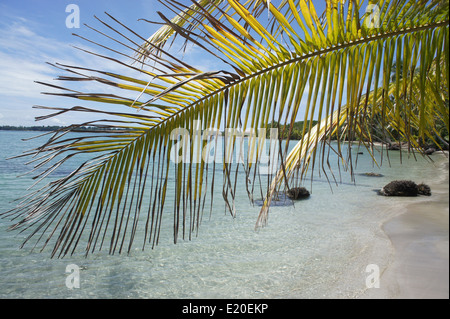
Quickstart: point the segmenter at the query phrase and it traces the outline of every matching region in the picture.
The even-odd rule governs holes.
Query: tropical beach
[[[406,197],[372,197],[370,205],[375,208],[367,211],[378,214],[375,227],[371,228],[372,235],[371,244],[357,249],[358,253],[351,258],[353,265],[341,274],[341,279],[330,285],[329,293],[323,296],[329,298],[386,299],[447,299],[449,295],[449,164],[448,151],[435,153],[430,159],[430,163],[422,167],[429,172],[425,175],[418,175],[413,171],[409,174],[404,172],[404,179],[418,179],[417,182],[426,182],[432,190],[432,196]],[[363,288],[361,282],[369,279],[373,269],[365,266],[376,266],[377,285],[372,286],[369,280]]]
[[[437,160],[438,164],[432,178],[430,178],[430,186],[432,190],[432,196],[413,203],[407,201],[392,209],[395,216],[383,223],[382,228],[392,244],[392,259],[380,278],[380,288],[368,290],[360,297],[365,298],[380,298],[445,299],[449,298],[449,171],[448,152],[434,156],[443,157]]]
[[[0,3],[0,204],[0,298],[276,299],[449,299],[449,67],[449,1],[394,1],[230,0],[166,1],[136,0],[132,6],[123,1],[83,0],[67,5],[26,0],[19,5],[15,2]],[[199,310],[189,302],[186,313]]]
[[[162,231],[160,246],[143,251],[137,246],[130,255],[112,256],[103,251],[85,258],[81,253],[61,259],[48,259],[49,249],[40,252],[29,245],[19,249],[24,237],[6,230],[7,220],[1,219],[0,264],[0,297],[6,298],[228,298],[232,295],[236,298],[264,299],[271,298],[341,298],[445,298],[449,288],[446,280],[429,281],[430,277],[437,276],[442,279],[448,266],[448,221],[448,186],[443,179],[448,177],[448,157],[437,152],[428,159],[419,157],[415,159],[404,151],[402,164],[399,151],[390,151],[391,166],[386,162],[379,168],[373,166],[367,154],[360,155],[355,183],[346,174],[339,185],[331,185],[317,174],[309,189],[312,193],[309,199],[294,203],[274,202],[267,227],[257,232],[253,228],[260,206],[250,204],[245,193],[241,193],[235,207],[239,212],[236,219],[216,209],[209,216],[205,213],[198,237],[172,244],[170,230]],[[4,209],[13,207],[15,196],[21,192],[28,179],[16,177],[27,171],[21,160],[2,160],[0,162],[0,198]],[[432,196],[406,197],[387,197],[378,195],[375,191],[392,180],[407,178],[430,184]],[[0,135],[0,144],[4,156],[20,153],[33,145],[33,140],[20,144],[20,139],[35,136],[36,132],[2,131]],[[68,289],[65,283],[67,278],[66,267],[72,264],[80,266],[80,289]],[[365,268],[375,263],[380,269],[380,288],[368,288],[366,281],[370,273]],[[366,173],[376,173],[384,177],[366,176]],[[218,186],[215,196],[219,198],[221,190]],[[392,235],[393,229],[399,232],[396,237]],[[414,271],[425,264],[427,268]]]

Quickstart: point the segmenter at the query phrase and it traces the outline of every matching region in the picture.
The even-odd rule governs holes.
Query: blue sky
[[[57,1],[53,0],[0,0],[0,125],[68,125],[79,121],[66,115],[43,121],[35,122],[34,118],[49,112],[32,109],[32,105],[59,106],[73,106],[78,101],[71,99],[43,95],[39,93],[49,89],[33,81],[38,81],[56,83],[51,81],[56,77],[63,74],[61,70],[56,69],[47,64],[57,62],[89,67],[102,67],[111,71],[111,63],[96,60],[90,55],[73,48],[72,45],[87,48],[96,48],[71,34],[76,33],[95,41],[104,42],[103,38],[83,25],[85,23],[105,31],[104,27],[95,19],[94,15],[106,20],[105,11],[140,33],[143,37],[148,37],[157,30],[157,26],[141,21],[136,21],[140,18],[159,21],[156,11],[165,11],[165,7],[155,0],[134,0],[130,1],[104,0]],[[66,27],[66,19],[72,12],[66,12],[66,7],[71,4],[76,4],[79,8],[81,25],[79,29]]]
[[[100,48],[72,35],[76,33],[99,43],[110,45],[103,37],[83,25],[85,23],[111,35],[108,29],[95,19],[94,15],[106,21],[112,22],[103,12],[107,12],[146,38],[153,34],[159,27],[137,19],[143,18],[154,21],[161,21],[156,11],[161,11],[169,17],[175,15],[156,0],[89,0],[70,0],[66,1],[56,0],[0,0],[0,125],[68,125],[94,119],[87,114],[69,113],[42,121],[36,122],[34,117],[49,114],[46,110],[33,109],[34,105],[57,107],[71,107],[76,105],[89,106],[84,102],[69,98],[44,95],[40,93],[55,91],[34,82],[39,81],[72,88],[74,85],[52,81],[58,76],[68,74],[45,63],[62,63],[124,74],[117,70],[117,64],[108,60],[96,58],[71,46],[76,46],[92,50],[99,53],[105,53]],[[182,56],[187,63],[205,71],[222,68],[213,57],[209,58],[198,48],[191,48],[184,54],[178,52],[178,57]],[[71,12],[66,12],[67,5],[76,4],[80,12],[80,28],[67,28],[66,21]],[[318,12],[322,12],[324,4],[320,1],[315,3]],[[84,92],[91,92],[97,88],[90,83],[89,89],[85,88]],[[98,84],[99,92],[104,92],[106,86]],[[190,5],[192,1],[184,0],[182,2]],[[170,51],[177,52],[177,45]]]

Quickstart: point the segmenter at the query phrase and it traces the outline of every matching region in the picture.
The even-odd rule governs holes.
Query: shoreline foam
[[[449,173],[448,156],[446,160],[439,164],[436,174],[436,180],[429,183],[432,189],[432,196],[419,201],[398,206],[394,215],[383,223],[381,228],[392,244],[392,253],[390,261],[386,267],[381,273],[380,280],[380,288],[366,289],[360,298],[403,299],[449,298],[449,201],[448,197],[449,191]]]

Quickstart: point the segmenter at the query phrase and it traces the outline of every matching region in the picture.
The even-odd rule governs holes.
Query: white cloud
[[[47,54],[48,50],[43,50],[42,45],[51,41],[50,39],[44,40],[44,38],[38,36],[31,30],[22,24],[24,20],[18,20],[4,28],[0,34],[0,95],[3,99],[9,96],[13,96],[32,97],[39,93],[33,81],[43,77],[45,79],[51,78],[51,71],[48,65],[45,64],[40,60]]]
[[[51,118],[49,121],[55,125],[64,126],[64,125],[68,125],[69,124],[57,118]]]
[[[1,73],[0,82],[0,94],[3,98],[10,96],[35,97],[40,91],[37,85],[33,82],[38,79],[45,80],[51,80],[51,67],[43,63],[39,63],[25,60],[0,52],[0,75]]]
[[[49,120],[43,122],[35,123],[34,118],[48,113],[48,111],[33,109],[32,105],[71,107],[75,105],[92,106],[89,102],[53,96],[42,95],[41,92],[54,92],[58,90],[35,83],[35,80],[84,92],[107,93],[122,95],[132,99],[138,96],[140,92],[129,92],[97,82],[80,82],[54,81],[59,75],[75,75],[53,67],[45,62],[65,64],[112,72],[127,76],[136,77],[144,81],[150,81],[151,77],[140,74],[113,61],[100,58],[73,48],[70,43],[64,42],[52,37],[42,35],[39,28],[32,22],[20,17],[8,17],[8,23],[0,21],[0,110],[4,116],[0,118],[0,125],[51,125],[56,123]],[[169,51],[179,58],[183,57],[186,62],[204,71],[223,69],[217,61],[209,56],[201,53],[198,47],[189,45],[184,53],[179,51],[178,42]],[[84,41],[73,36],[73,45],[108,56],[112,56],[121,61],[130,62],[128,58],[116,54]],[[88,114],[68,113],[57,117],[61,124],[80,123],[94,118],[87,118]],[[102,44],[107,43],[117,49],[117,43],[103,37],[99,39],[99,34],[85,28],[74,30],[78,33]],[[128,42],[108,29],[104,29],[97,25],[104,32],[120,38],[120,41]],[[119,50],[133,56],[131,50],[120,46]],[[108,108],[117,110],[120,106],[108,104]],[[140,100],[147,100],[148,96],[143,96]]]
[[[37,110],[30,108],[34,105],[63,106],[71,106],[81,103],[71,99],[44,95],[40,92],[54,92],[58,90],[35,83],[37,81],[48,83],[64,87],[74,88],[81,91],[92,92],[117,93],[118,89],[94,82],[83,82],[74,84],[61,81],[52,81],[60,75],[71,75],[46,63],[46,62],[73,65],[130,75],[130,71],[119,67],[118,63],[105,59],[98,58],[74,48],[68,43],[62,42],[56,39],[40,35],[27,26],[27,20],[18,17],[11,25],[0,24],[0,110],[4,114],[0,119],[0,125],[44,125],[57,123],[63,125],[83,121],[83,119],[73,118],[74,114],[67,115],[57,119],[53,118],[52,121],[35,123],[34,117],[43,115],[42,110]],[[75,43],[77,47],[88,48],[82,43]]]

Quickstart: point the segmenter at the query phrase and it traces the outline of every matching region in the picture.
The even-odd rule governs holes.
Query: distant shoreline
[[[64,129],[70,126],[14,126],[4,125],[0,127],[0,131],[22,131],[45,132],[52,132],[58,130]],[[400,143],[393,143],[399,147],[397,148],[391,148],[390,144],[386,142],[380,142],[356,141],[358,140],[351,141],[345,140],[340,143],[356,144],[364,146],[365,144],[371,146],[385,148],[392,151],[401,150],[408,150],[421,151],[416,148],[411,148],[406,142]],[[69,131],[79,133],[110,133],[129,132],[131,129],[112,128],[108,127],[102,128],[90,126],[81,126],[76,128],[73,128]],[[437,147],[429,154],[436,152],[448,153],[448,149],[440,149]],[[290,139],[290,141],[298,142],[300,139],[294,137],[293,135]],[[220,132],[221,136],[225,136],[225,132]],[[281,140],[287,140],[284,136]],[[268,128],[272,127],[273,124],[270,124]],[[295,123],[301,123],[300,121]],[[423,151],[427,151],[424,148]],[[332,139],[334,141],[338,140]]]
[[[68,127],[62,126],[0,126],[0,131],[22,131],[45,132],[51,132],[63,129]],[[98,133],[129,131],[122,129],[116,129],[106,128],[102,129],[97,127],[88,127],[82,126],[75,129],[70,130],[73,132]]]
[[[15,126],[3,125],[5,126],[0,126],[0,130],[15,131],[53,131],[62,127],[58,126]]]

